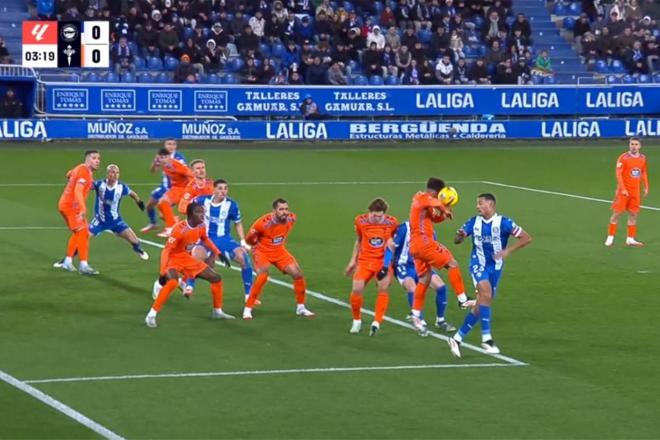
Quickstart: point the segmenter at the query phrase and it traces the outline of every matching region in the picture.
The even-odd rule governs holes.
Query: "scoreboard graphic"
[[[22,65],[26,67],[41,68],[108,68],[110,64],[110,54],[109,21],[25,21],[22,25],[22,42],[23,56]]]

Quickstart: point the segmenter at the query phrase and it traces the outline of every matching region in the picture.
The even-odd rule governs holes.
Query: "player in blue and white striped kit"
[[[389,267],[389,261],[392,261],[395,271],[396,277],[402,287],[407,293],[408,302],[411,308],[418,277],[415,268],[414,261],[410,251],[410,226],[409,221],[405,221],[398,226],[393,239],[394,250],[387,248],[385,258],[385,267]],[[436,305],[437,315],[435,323],[436,327],[444,331],[448,332],[456,330],[456,327],[449,323],[445,319],[445,314],[447,303],[447,287],[439,275],[434,272],[431,278],[431,286],[436,292]]]
[[[105,179],[98,180],[94,182],[93,186],[96,193],[95,210],[95,214],[89,226],[89,230],[92,236],[96,236],[102,232],[107,230],[112,232],[128,241],[132,246],[133,250],[144,260],[149,259],[149,255],[141,248],[139,240],[134,232],[123,219],[119,211],[122,197],[128,196],[133,199],[142,211],[146,207],[137,194],[133,191],[125,184],[119,180],[119,167],[114,164],[109,164],[106,169],[107,174]]]
[[[470,270],[473,281],[477,289],[477,305],[466,315],[463,325],[453,337],[448,342],[452,353],[457,357],[461,357],[460,345],[464,338],[475,325],[480,321],[482,334],[482,347],[487,353],[496,354],[501,353],[492,338],[490,321],[492,301],[496,293],[503,266],[504,260],[513,252],[527,245],[532,241],[532,237],[520,227],[511,219],[496,213],[496,200],[494,194],[485,193],[478,196],[476,207],[479,215],[471,218],[457,231],[455,243],[459,244],[467,237],[472,237],[473,246],[470,259]],[[516,242],[508,245],[509,236],[517,238]]]
[[[223,254],[237,262],[241,268],[242,279],[246,298],[249,294],[253,281],[251,261],[247,251],[250,247],[246,242],[240,209],[238,203],[228,196],[228,183],[222,179],[218,179],[213,182],[214,190],[214,195],[197,197],[195,201],[203,206],[205,211],[205,220],[208,236]],[[241,243],[233,239],[230,232],[233,224]]]
[[[146,209],[149,220],[149,224],[141,229],[140,232],[145,233],[157,228],[156,210],[155,209],[159,201],[163,196],[171,187],[170,178],[163,172],[160,186],[154,189],[151,193],[151,197],[147,203]],[[171,157],[185,164],[186,164],[186,160],[183,154],[177,151],[177,140],[170,138],[165,141],[164,146],[171,153]],[[151,172],[153,173],[157,167],[157,157],[152,163],[151,168]]]

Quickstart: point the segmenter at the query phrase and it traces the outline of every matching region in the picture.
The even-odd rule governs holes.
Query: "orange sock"
[[[420,283],[417,284],[414,294],[413,309],[422,311],[424,305],[426,293],[429,286],[429,284]]]
[[[465,293],[465,289],[463,279],[459,267],[450,267],[448,270],[448,276],[449,282],[453,289],[456,295],[457,296]]]
[[[251,288],[249,296],[246,302],[246,307],[253,308],[256,301],[260,295],[264,286],[268,279],[268,275],[266,272],[262,272],[257,275]]]
[[[78,237],[77,232],[72,232],[72,233],[67,244],[66,256],[72,258],[74,255],[77,247],[78,241]]]
[[[211,286],[211,291],[213,299],[213,308],[222,308],[223,302],[223,284],[221,280],[215,283],[211,283],[210,288]]]
[[[163,217],[166,227],[171,228],[175,224],[175,220],[172,208],[168,201],[161,201],[158,203],[158,207]]]
[[[363,303],[363,295],[351,291],[350,297],[350,301],[353,319],[356,320],[361,320],[361,310]]]
[[[296,305],[304,305],[305,301],[306,291],[306,283],[304,278],[302,278],[293,280],[294,291],[296,298]]]
[[[389,295],[387,291],[378,292],[375,307],[375,322],[382,323],[385,314],[388,307],[389,301]]]
[[[88,261],[89,251],[89,232],[86,228],[76,232],[77,237],[77,248],[79,255],[80,261]]]
[[[628,238],[635,238],[636,236],[637,229],[636,225],[628,225],[627,230]]]
[[[162,288],[158,296],[151,307],[158,312],[160,311],[163,306],[167,301],[170,295],[176,288],[178,284],[178,280],[169,280]]]
[[[617,224],[615,223],[610,223],[608,226],[608,236],[613,236],[616,234]]]

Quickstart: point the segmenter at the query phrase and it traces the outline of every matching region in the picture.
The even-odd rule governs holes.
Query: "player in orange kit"
[[[438,178],[432,177],[427,180],[426,191],[416,193],[413,199],[410,210],[410,247],[419,281],[415,290],[412,312],[413,324],[422,336],[427,334],[427,326],[421,316],[425,298],[430,282],[432,274],[432,268],[447,268],[449,283],[455,292],[461,308],[473,307],[475,301],[467,297],[462,276],[457,262],[449,250],[444,246],[435,240],[433,224],[441,222],[448,218],[453,219],[451,210],[445,207],[438,198],[439,191],[445,187],[444,181]]]
[[[86,218],[86,198],[94,183],[93,172],[99,168],[101,160],[100,153],[96,150],[85,151],[84,163],[78,165],[67,172],[67,182],[58,204],[58,208],[72,234],[68,242],[66,256],[62,262],[57,262],[53,265],[68,271],[75,271],[72,260],[76,252],[79,254],[80,262],[79,274],[95,275],[99,273],[88,265],[88,260],[90,235]]]
[[[191,170],[183,163],[171,157],[171,153],[166,148],[162,148],[158,153],[156,161],[156,166],[162,168],[163,172],[169,177],[171,183],[171,187],[162,197],[158,203],[158,207],[163,216],[166,227],[158,236],[163,237],[168,237],[172,227],[176,221],[172,209],[172,205],[178,205],[184,193],[186,186],[193,176]]]
[[[388,289],[391,282],[393,272],[390,264],[383,264],[386,248],[393,245],[392,238],[398,226],[397,218],[386,214],[389,205],[383,198],[377,198],[372,201],[368,207],[368,213],[357,216],[354,222],[357,238],[355,242],[351,258],[345,270],[346,275],[353,274],[352,287],[350,298],[353,320],[350,332],[354,334],[359,333],[361,329],[361,309],[363,302],[363,292],[368,282],[375,276],[377,280],[377,286],[378,292],[375,307],[375,316],[368,335],[373,336],[379,329],[389,303],[389,294]]]
[[[314,313],[305,307],[306,283],[301,269],[297,261],[288,251],[285,246],[287,236],[293,227],[296,220],[296,215],[290,212],[288,202],[282,198],[278,198],[272,203],[273,211],[262,216],[253,223],[246,238],[246,242],[253,247],[253,257],[255,270],[257,274],[252,286],[243,311],[243,319],[253,319],[252,310],[262,290],[268,279],[268,268],[273,264],[277,269],[293,278],[293,283],[296,300],[296,316],[315,317]]]
[[[213,306],[212,319],[235,319],[232,315],[227,314],[222,310],[223,294],[223,286],[221,276],[205,263],[192,257],[189,252],[189,248],[200,241],[212,252],[213,257],[225,262],[225,258],[220,252],[207,235],[204,221],[205,213],[203,206],[194,202],[187,205],[187,219],[179,222],[173,227],[164,249],[161,254],[160,270],[161,280],[166,281],[145,318],[145,322],[148,327],[157,327],[156,318],[162,307],[167,301],[171,293],[178,285],[178,274],[191,278],[199,277],[208,280],[211,284],[211,291],[213,298]]]
[[[178,209],[180,213],[185,214],[187,206],[199,196],[214,195],[214,189],[213,180],[207,178],[206,167],[205,161],[201,159],[195,159],[189,164],[194,178],[189,181],[185,188],[182,196],[178,205]]]
[[[640,247],[645,244],[636,240],[637,218],[641,205],[641,184],[644,183],[644,197],[648,196],[649,190],[646,156],[640,153],[641,147],[641,140],[637,137],[631,137],[629,141],[629,151],[620,155],[617,160],[616,167],[616,176],[617,184],[615,196],[612,206],[613,213],[610,219],[608,230],[608,235],[604,244],[609,247],[613,245],[618,221],[620,217],[624,212],[628,213],[626,246]]]

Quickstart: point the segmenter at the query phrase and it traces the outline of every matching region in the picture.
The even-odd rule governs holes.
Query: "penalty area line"
[[[269,182],[237,182],[229,184],[232,186],[283,186],[298,185],[305,186],[344,185],[348,186],[353,185],[401,185],[424,184],[426,181],[414,181],[411,180],[407,181],[307,181]],[[66,183],[31,183],[0,183],[0,187],[64,187]],[[476,184],[483,183],[483,180],[448,180],[452,184]],[[143,183],[132,183],[131,186],[150,186],[157,187],[159,183],[155,182]]]
[[[493,357],[516,366],[527,366],[525,362],[500,354],[492,354],[487,352],[480,347],[464,342],[461,347],[467,349],[489,356]],[[326,302],[332,303],[341,307],[351,309],[350,304],[319,292],[307,289],[306,293],[313,297]],[[385,316],[384,320],[398,326],[416,331],[413,325],[404,321]],[[293,289],[293,285],[287,282],[269,277],[268,282],[284,287]],[[428,336],[448,342],[449,337],[429,330]],[[163,249],[164,245],[160,243],[140,238],[140,242]],[[363,308],[361,312],[374,317],[376,312]],[[240,268],[232,266],[231,270],[240,271]],[[218,266],[223,267],[219,262],[215,262]]]
[[[78,423],[85,426],[106,439],[113,440],[125,440],[124,438],[89,418],[67,405],[59,401],[47,394],[33,387],[27,383],[16,378],[1,370],[0,371],[0,380],[10,385],[31,396],[61,413],[72,419]]]
[[[142,374],[129,375],[107,376],[75,377],[28,380],[23,382],[29,384],[75,382],[129,380],[175,378],[184,378],[236,376],[275,375],[321,373],[333,373],[406,370],[439,369],[482,368],[505,367],[514,367],[521,366],[509,363],[485,363],[483,364],[440,364],[418,365],[381,366],[347,367],[308,368],[288,369],[258,370],[184,373]]]

